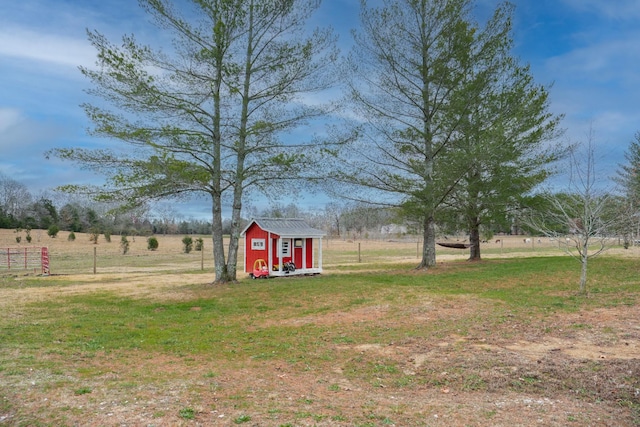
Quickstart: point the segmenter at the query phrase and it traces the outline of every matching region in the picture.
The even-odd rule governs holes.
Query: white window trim
[[[254,250],[266,250],[266,239],[251,238],[251,249]]]
[[[290,257],[291,255],[291,239],[281,239],[281,256],[284,257]]]

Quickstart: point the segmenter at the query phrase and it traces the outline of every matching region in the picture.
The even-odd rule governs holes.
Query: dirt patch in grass
[[[112,352],[79,352],[69,359],[52,354],[39,354],[38,360],[49,368],[16,373],[6,366],[0,374],[4,384],[0,420],[5,425],[52,423],[56,425],[244,425],[347,426],[357,425],[502,426],[525,425],[565,426],[569,425],[628,426],[639,422],[636,409],[640,392],[640,331],[634,320],[640,316],[639,308],[625,306],[543,317],[507,320],[499,324],[479,322],[468,324],[462,333],[455,326],[482,317],[491,304],[466,296],[422,299],[399,310],[391,305],[363,306],[344,311],[253,324],[258,329],[284,325],[294,328],[306,325],[329,327],[330,333],[315,337],[320,344],[311,353],[289,357],[216,360],[203,355],[152,354],[135,350]],[[370,333],[402,327],[410,323],[417,325],[416,334],[393,340],[364,340],[362,330]],[[443,330],[433,329],[441,321]]]

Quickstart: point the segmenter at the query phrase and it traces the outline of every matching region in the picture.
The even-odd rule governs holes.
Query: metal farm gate
[[[44,247],[34,247],[14,248],[0,247],[0,271],[4,270],[11,271],[27,271],[32,270],[36,274],[39,270],[42,275],[49,275],[49,261],[48,248]]]

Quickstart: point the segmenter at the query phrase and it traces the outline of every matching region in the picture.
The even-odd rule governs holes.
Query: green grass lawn
[[[551,257],[502,260],[477,263],[455,262],[426,274],[410,271],[406,265],[388,266],[386,272],[360,273],[250,281],[223,287],[187,283],[171,292],[183,294],[182,301],[162,301],[162,293],[151,300],[128,298],[102,291],[49,299],[9,308],[0,319],[3,332],[0,341],[4,353],[19,350],[22,354],[48,352],[70,355],[78,352],[117,351],[121,349],[176,353],[200,353],[231,360],[244,357],[285,357],[294,346],[302,353],[308,353],[309,337],[331,332],[315,326],[300,328],[276,325],[280,321],[313,315],[349,311],[356,307],[388,305],[401,308],[424,296],[470,295],[483,300],[501,302],[495,306],[516,316],[612,306],[623,304],[636,305],[638,296],[638,262],[632,259],[600,258],[592,262],[590,272],[590,297],[577,297],[578,263],[566,257]],[[57,285],[55,278],[24,279],[20,286],[71,286],[64,278]],[[249,332],[251,325],[273,321],[273,326]],[[2,287],[19,286],[5,278]],[[411,330],[392,332],[410,334]]]

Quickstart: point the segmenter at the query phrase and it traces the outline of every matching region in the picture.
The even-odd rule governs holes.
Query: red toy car
[[[251,279],[265,278],[265,279],[269,277],[269,272],[267,264],[265,260],[263,259],[258,259],[254,262],[253,271],[250,275]]]

